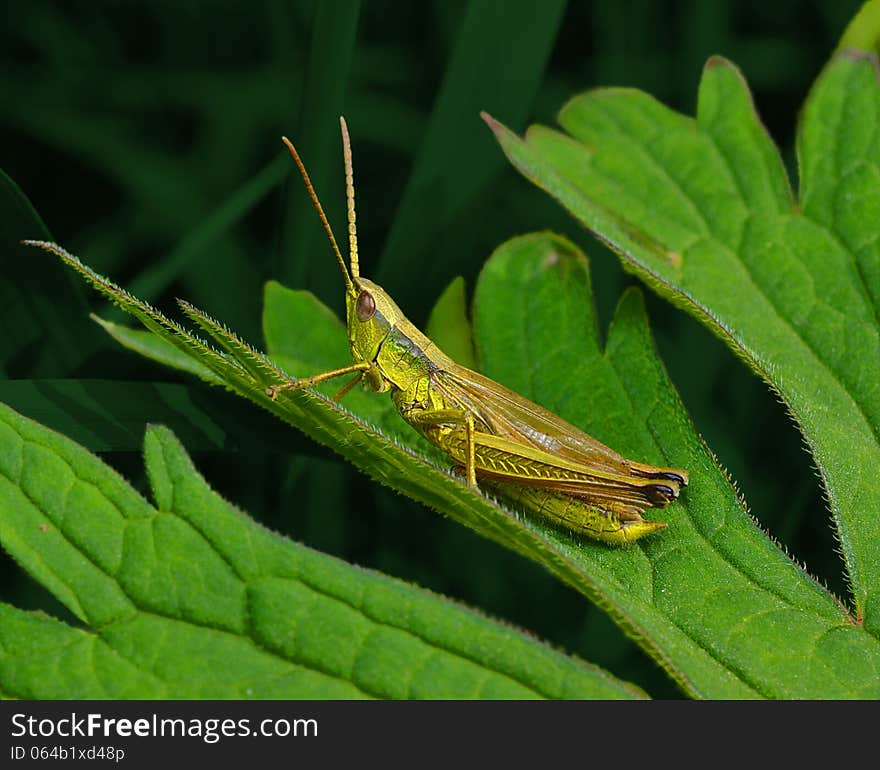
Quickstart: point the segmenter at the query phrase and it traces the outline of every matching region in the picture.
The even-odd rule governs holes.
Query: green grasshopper
[[[338,401],[361,380],[376,393],[390,392],[393,404],[404,420],[450,456],[470,486],[476,488],[478,481],[565,527],[609,544],[629,543],[666,526],[663,522],[647,521],[641,515],[646,507],[666,507],[689,481],[685,470],[652,466],[630,461],[552,413],[486,377],[455,363],[406,318],[398,306],[382,288],[359,274],[352,158],[348,130],[344,118],[340,118],[345,166],[349,241],[349,271],[304,165],[292,142],[283,138],[298,168],[344,276],[348,336],[354,364],[267,388],[267,394],[274,399],[284,390],[310,387],[340,376],[355,375],[333,398]]]

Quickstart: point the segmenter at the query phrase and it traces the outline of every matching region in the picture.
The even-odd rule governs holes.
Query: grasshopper
[[[338,261],[344,278],[348,338],[354,363],[347,366],[269,387],[266,394],[274,400],[284,390],[310,387],[341,376],[355,375],[333,398],[338,401],[361,380],[376,393],[390,393],[393,404],[403,419],[451,457],[471,488],[483,484],[545,516],[553,522],[606,543],[617,545],[632,542],[667,525],[641,517],[645,507],[666,507],[689,481],[685,470],[651,466],[631,461],[552,413],[490,379],[455,363],[406,318],[398,306],[379,285],[359,275],[352,157],[348,130],[344,118],[340,118],[345,166],[349,244],[349,271],[299,153],[286,137],[282,139],[294,159]]]

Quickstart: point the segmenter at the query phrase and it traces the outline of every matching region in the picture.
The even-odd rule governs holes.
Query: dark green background
[[[31,200],[53,237],[92,267],[172,313],[174,296],[186,298],[260,346],[261,285],[270,277],[313,292],[341,313],[341,280],[313,212],[278,139],[285,132],[296,141],[337,231],[344,237],[344,193],[337,115],[345,113],[353,136],[362,273],[381,281],[417,325],[424,325],[431,303],[456,274],[472,282],[492,248],[510,235],[547,227],[569,235],[592,256],[596,300],[604,329],[620,291],[630,281],[613,257],[507,166],[477,112],[484,109],[521,132],[529,122],[549,123],[568,95],[599,85],[636,86],[691,114],[702,64],[710,54],[722,54],[738,64],[752,87],[759,111],[794,174],[794,116],[858,2],[598,0],[594,2],[303,2],[21,2],[5,4],[0,75],[0,166]],[[347,560],[388,572],[481,607],[644,686],[657,697],[677,694],[664,675],[583,599],[531,564],[377,485],[251,406],[123,352],[86,318],[89,308],[113,315],[48,255],[15,245],[20,238],[44,236],[6,184],[0,196],[0,399],[94,448],[113,446],[103,457],[143,488],[139,425],[160,419],[180,433],[213,486],[268,526]],[[843,590],[818,480],[782,405],[716,340],[693,320],[650,296],[649,309],[663,358],[706,441],[735,478],[757,519],[814,573]],[[0,564],[0,598],[21,607],[63,612],[6,557]],[[184,401],[171,407],[147,385],[90,384],[101,409],[62,379],[184,383]],[[219,437],[175,417],[198,407],[227,431]]]

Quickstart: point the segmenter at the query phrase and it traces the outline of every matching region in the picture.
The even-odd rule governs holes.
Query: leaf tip
[[[480,116],[482,120],[486,123],[493,132],[497,132],[500,127],[500,125],[488,112],[484,111],[480,111]]]
[[[504,138],[509,137],[512,133],[509,129],[485,111],[481,111],[479,115],[493,133],[498,141],[502,142]]]
[[[56,243],[47,241],[31,239],[23,239],[18,242],[22,245],[39,248],[45,251],[55,254],[63,259],[67,260],[74,259],[69,253]]]
[[[149,456],[152,451],[157,451],[167,449],[171,449],[185,454],[185,450],[177,437],[171,429],[162,423],[155,423],[147,421],[145,425],[143,444],[145,455]],[[150,470],[149,462],[146,470]]]
[[[57,243],[43,240],[26,239],[19,241],[23,245],[35,247],[57,256],[67,264],[80,272],[90,280],[104,280],[88,267],[82,263],[80,259],[69,252]]]
[[[729,64],[728,60],[720,55],[716,54],[710,56],[707,60],[704,66],[705,70],[713,69],[719,67],[728,66]]]

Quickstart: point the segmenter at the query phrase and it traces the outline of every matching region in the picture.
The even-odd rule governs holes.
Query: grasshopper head
[[[354,291],[346,291],[347,322],[350,346],[354,358],[358,361],[371,361],[375,359],[380,345],[394,325],[404,317],[398,306],[382,288],[368,279],[358,277],[353,280]]]

